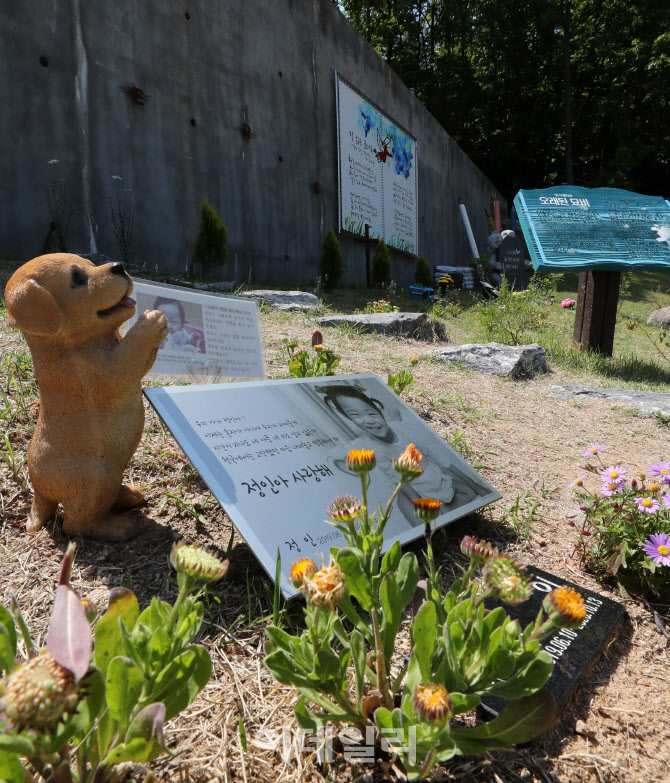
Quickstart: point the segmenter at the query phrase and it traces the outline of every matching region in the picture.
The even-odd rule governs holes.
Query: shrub
[[[192,262],[201,264],[203,273],[212,279],[216,265],[224,265],[228,259],[227,248],[227,230],[220,217],[211,205],[210,206],[206,198],[202,203],[200,208],[201,216],[199,232],[196,242]]]
[[[377,246],[372,262],[371,273],[371,281],[373,285],[380,287],[390,284],[391,270],[391,266],[389,249],[384,240],[379,239]]]
[[[289,377],[309,377],[332,376],[336,374],[334,371],[341,359],[332,349],[324,348],[322,335],[321,331],[315,331],[312,338],[312,348],[316,354],[312,357],[309,351],[304,349],[297,351],[298,343],[294,341],[284,340],[284,345],[287,353]]]
[[[381,313],[394,312],[398,312],[399,308],[390,301],[383,299],[368,302],[362,310],[358,309],[355,311],[367,314]]]
[[[541,308],[539,299],[531,290],[520,292],[512,291],[506,278],[503,278],[498,298],[483,302],[480,306],[480,317],[485,339],[511,345],[518,345],[528,341],[534,331],[546,328],[548,317],[547,312]]]
[[[321,279],[323,288],[327,290],[336,287],[344,272],[344,266],[340,244],[335,233],[331,227],[327,233],[322,246],[322,251],[319,269],[319,275]]]
[[[537,619],[524,629],[508,616],[502,605],[487,611],[483,602],[490,597],[511,605],[527,599],[533,589],[523,569],[488,543],[465,536],[460,548],[470,561],[446,593],[432,551],[432,523],[440,515],[440,501],[421,497],[414,501],[416,517],[425,524],[427,580],[420,582],[417,556],[412,552],[403,553],[397,539],[382,558],[383,533],[401,488],[422,473],[420,452],[411,444],[394,463],[399,482],[385,509],[368,514],[367,492],[376,462],[373,450],[351,450],[346,459],[347,468],[361,476],[361,500],[348,495],[333,500],[327,512],[332,524],[343,534],[347,547],[331,549],[331,562],[320,567],[307,557],[293,564],[290,577],[306,598],[304,632],[295,636],[275,626],[268,626],[265,665],[281,683],[294,686],[300,694],[294,711],[301,727],[313,733],[323,729],[327,723],[350,724],[362,733],[373,726],[384,750],[392,742],[410,778],[425,778],[436,764],[459,754],[483,753],[492,748],[530,740],[552,724],[555,709],[552,697],[541,689],[553,671],[552,659],[539,645],[557,627],[579,628],[586,615],[583,598],[570,588],[559,588],[547,596]],[[498,695],[511,703],[485,727],[466,727],[460,719],[453,726],[450,719],[476,709],[485,695]],[[410,653],[400,672],[391,669],[406,610],[410,610]]]
[[[424,287],[433,287],[433,282],[432,273],[430,265],[427,259],[422,256],[417,259],[415,270],[414,279],[415,283]]]
[[[664,599],[670,596],[670,462],[654,463],[648,467],[647,474],[635,474],[631,477],[626,469],[618,463],[607,466],[599,456],[607,447],[598,444],[590,447],[584,455],[587,461],[584,468],[588,473],[600,474],[602,485],[594,490],[587,489],[584,485],[587,475],[577,477],[571,485],[579,498],[584,517],[578,527],[577,548],[586,566],[600,578],[614,577],[623,585],[637,592],[641,591]]]

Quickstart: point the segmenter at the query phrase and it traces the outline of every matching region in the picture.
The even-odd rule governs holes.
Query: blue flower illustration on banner
[[[369,103],[364,102],[358,105],[359,114],[358,125],[364,131],[366,138],[369,132],[373,131],[378,127],[380,118],[378,113]]]
[[[394,143],[394,156],[395,172],[399,175],[409,178],[413,157],[413,140],[395,127],[391,127],[389,132],[393,139]]]

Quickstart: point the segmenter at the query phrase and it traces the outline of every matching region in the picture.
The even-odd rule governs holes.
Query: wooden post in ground
[[[596,351],[606,356],[612,356],[621,273],[620,271],[581,271],[579,279],[578,292],[573,341],[583,349]]]
[[[366,285],[369,289],[371,286],[371,270],[370,251],[370,247],[377,244],[378,240],[376,239],[371,239],[369,235],[370,225],[365,223],[365,233],[364,237],[356,238],[356,241],[364,243],[365,247],[366,261]]]

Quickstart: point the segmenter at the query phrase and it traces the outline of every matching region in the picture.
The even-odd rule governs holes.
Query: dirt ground
[[[436,344],[386,337],[364,337],[348,330],[324,329],[324,343],[343,357],[337,374],[372,371],[385,380],[388,373],[410,368],[411,357],[419,357],[407,402],[442,436],[452,438],[459,432],[464,455],[504,497],[480,514],[450,525],[441,539],[441,556],[447,558],[465,533],[489,539],[520,559],[626,604],[626,620],[547,736],[526,748],[457,759],[434,772],[433,780],[560,783],[621,781],[644,783],[670,780],[670,644],[662,626],[670,631],[670,606],[657,606],[658,624],[648,604],[633,597],[624,598],[586,573],[574,553],[574,528],[568,523],[580,514],[568,485],[579,472],[582,451],[592,443],[608,444],[608,455],[630,469],[643,470],[653,461],[670,459],[670,429],[612,402],[559,402],[548,395],[549,385],[586,381],[558,370],[527,381],[506,381],[429,361]],[[271,586],[245,543],[236,536],[229,574],[208,600],[203,640],[215,664],[212,680],[188,710],[167,726],[167,738],[176,755],[155,761],[151,768],[159,780],[230,781],[377,781],[398,779],[397,770],[385,761],[373,766],[349,764],[338,754],[331,764],[319,765],[309,751],[301,751],[294,717],[295,691],[274,682],[263,666],[263,628],[271,611]],[[167,561],[172,542],[182,538],[224,551],[231,533],[231,523],[148,405],[146,435],[128,470],[129,480],[146,488],[147,506],[135,512],[142,529],[137,538],[121,545],[80,540],[72,586],[103,610],[110,586],[132,586],[144,606],[155,593],[171,600],[176,592]],[[10,590],[15,593],[32,627],[44,638],[66,539],[58,521],[30,538],[24,528],[30,497],[3,462],[0,466],[0,599],[6,606]],[[308,347],[317,320],[311,316],[262,311],[267,377],[282,377],[287,373],[282,339],[292,336]],[[507,512],[519,496],[541,501],[527,537],[516,535]],[[37,410],[35,403],[12,425],[11,442],[18,460],[25,456]],[[27,350],[20,335],[8,329],[0,323],[0,354]],[[239,732],[240,716],[246,731],[246,753]]]

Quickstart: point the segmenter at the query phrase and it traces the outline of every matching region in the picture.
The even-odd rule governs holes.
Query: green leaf
[[[3,671],[8,674],[14,669],[16,661],[16,651],[15,640],[13,644],[12,639],[5,625],[0,622],[0,673]]]
[[[295,661],[283,650],[277,650],[265,658],[265,665],[277,680],[283,684],[292,686],[298,688],[302,687],[311,688],[315,685],[314,681],[305,676],[304,672],[298,671]]]
[[[366,667],[366,646],[364,638],[358,631],[354,630],[351,634],[350,639],[350,645],[354,669],[354,680],[357,706],[360,711],[361,708],[361,699],[363,695],[365,671]]]
[[[110,661],[118,654],[122,644],[122,632],[118,622],[122,622],[128,631],[132,630],[140,614],[139,604],[134,594],[125,588],[115,588],[110,592],[108,609],[104,616],[98,621],[95,627],[95,665],[105,677]]]
[[[0,757],[5,753],[17,754],[23,757],[29,758],[35,754],[35,748],[31,740],[26,737],[7,733],[0,733]],[[0,781],[4,779],[0,777]]]
[[[401,604],[400,593],[394,573],[388,573],[381,585],[380,592],[380,601],[383,609],[384,615],[380,631],[382,639],[384,658],[389,661],[395,648],[396,639],[403,617],[403,608]]]
[[[553,660],[547,653],[540,651],[525,668],[506,681],[495,682],[488,690],[491,694],[512,700],[529,696],[545,684],[553,672]]]
[[[138,703],[141,695],[144,683],[144,678],[141,670],[131,659],[118,656],[111,660],[106,674],[106,694],[108,707],[113,717],[118,722],[122,731],[127,726],[131,715]]]
[[[419,579],[419,568],[417,559],[414,553],[406,553],[400,561],[395,575],[400,592],[400,604],[403,611],[413,598]]]
[[[466,694],[455,692],[450,692],[450,697],[452,701],[454,715],[472,711],[480,705],[481,699],[479,695],[475,693],[470,694]]]
[[[396,572],[398,568],[401,558],[401,547],[400,542],[396,539],[382,559],[381,569],[381,573],[385,575],[390,572]]]
[[[345,576],[345,581],[349,594],[356,598],[365,611],[370,611],[373,605],[371,587],[367,576],[364,571],[362,563],[355,551],[348,548],[342,548],[337,555],[337,561],[341,569]]]
[[[165,716],[165,705],[161,703],[153,703],[140,710],[128,727],[123,743],[112,750],[103,763],[109,766],[123,762],[130,761],[138,763],[147,763],[153,760],[165,750],[163,727]]]
[[[105,710],[98,721],[97,730],[98,747],[100,756],[104,756],[108,750],[115,733],[116,727],[116,723],[109,710]]]
[[[315,733],[319,727],[319,723],[315,715],[306,705],[307,700],[305,696],[301,695],[299,698],[294,711],[299,725],[303,730],[313,733]]]
[[[0,780],[3,783],[25,783],[26,777],[21,763],[17,755],[11,752],[0,750]]]
[[[187,645],[193,642],[201,628],[204,616],[204,605],[199,601],[193,603],[191,610],[180,621],[177,627],[176,634],[180,642],[182,650]]]
[[[16,654],[17,636],[12,615],[4,606],[0,605],[0,671],[10,672],[15,667]]]
[[[289,651],[291,642],[295,643],[299,641],[298,637],[292,636],[277,626],[271,625],[266,627],[266,634],[268,637],[269,645],[266,641],[266,648],[269,653],[273,652],[277,649],[281,649],[287,652]]]
[[[167,663],[169,659],[172,647],[171,641],[166,631],[162,628],[156,630],[151,638],[149,646],[149,651],[152,670],[161,670]]]
[[[530,696],[510,703],[497,718],[485,724],[472,728],[464,728],[452,727],[451,734],[462,753],[483,752],[471,750],[477,742],[470,745],[470,741],[480,741],[485,749],[527,742],[545,731],[553,722],[555,715],[555,702],[553,696],[546,691],[540,691]]]
[[[421,607],[412,624],[414,646],[413,653],[417,660],[423,680],[427,682],[431,680],[432,671],[431,666],[433,653],[437,636],[437,613],[435,605],[431,602],[425,602]]]
[[[95,720],[101,712],[105,704],[105,682],[99,670],[93,668],[82,681],[82,688],[84,696],[77,705],[77,710],[67,722],[72,724],[74,731],[74,736],[82,740],[93,725]]]
[[[155,702],[159,701],[165,703],[166,713],[165,720],[169,720],[188,706],[207,683],[211,677],[212,665],[207,649],[199,645],[192,645],[177,657],[166,667],[159,674],[156,678],[153,691],[149,696]]]

